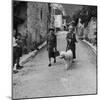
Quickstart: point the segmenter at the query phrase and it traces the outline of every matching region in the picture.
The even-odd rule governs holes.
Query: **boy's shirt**
[[[16,40],[14,36],[13,39],[13,47],[17,46]]]
[[[23,44],[21,39],[16,39],[17,47],[22,47]]]

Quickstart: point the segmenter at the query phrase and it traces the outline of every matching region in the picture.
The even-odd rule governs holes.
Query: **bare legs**
[[[51,66],[51,58],[49,58],[49,65],[47,66]],[[54,63],[56,63],[56,57],[54,57]]]
[[[47,66],[51,66],[51,58],[49,58],[49,65]]]

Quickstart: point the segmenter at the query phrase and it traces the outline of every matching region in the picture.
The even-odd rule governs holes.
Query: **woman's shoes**
[[[75,63],[75,59],[73,59],[72,63]]]
[[[54,59],[54,63],[56,63],[56,59]],[[48,66],[50,67],[51,66],[51,62]]]

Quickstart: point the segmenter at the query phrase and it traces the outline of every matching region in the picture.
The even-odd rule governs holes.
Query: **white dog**
[[[73,54],[71,50],[66,51],[68,52],[62,51],[60,52],[60,56],[58,57],[65,60],[65,65],[67,70],[70,66],[71,66],[73,58]]]

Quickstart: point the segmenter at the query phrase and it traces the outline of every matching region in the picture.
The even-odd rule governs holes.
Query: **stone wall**
[[[85,26],[79,23],[78,24],[77,28],[77,32],[79,36],[83,36],[81,37],[85,39],[94,45],[96,44],[97,40],[97,19],[95,18],[91,18],[91,19],[88,24],[87,27],[83,27]]]
[[[47,23],[48,9],[48,4],[44,3],[40,3],[34,2],[35,3],[29,2],[28,1],[27,8],[27,24],[28,36],[29,40],[28,38],[29,42],[29,49],[33,48],[32,47],[32,45],[34,42],[35,40],[38,44],[42,42],[43,42],[44,38],[46,37],[47,31]]]
[[[87,27],[85,28],[84,29],[84,38],[88,40],[88,41],[94,45],[97,43],[97,19],[95,18],[91,18],[90,22],[89,22]]]
[[[48,26],[48,18],[49,12],[48,5],[47,3],[31,2],[27,2],[27,7],[26,11],[24,8],[23,10],[23,7],[20,9],[22,13],[20,13],[20,16],[22,16],[26,15],[27,17],[24,23],[19,25],[18,26],[18,33],[19,31],[22,35],[22,38],[24,38],[25,43],[26,41],[25,45],[28,52],[33,50],[35,49],[34,47],[34,43],[36,43],[38,45],[42,43],[45,39],[47,34]]]

